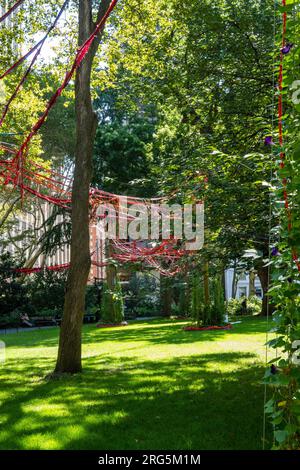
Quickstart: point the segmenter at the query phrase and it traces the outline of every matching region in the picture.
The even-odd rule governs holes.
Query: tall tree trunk
[[[267,295],[269,288],[269,271],[270,267],[268,266],[261,266],[257,268],[257,273],[260,280],[263,292],[263,297],[261,315],[264,316],[270,315],[272,314],[274,310],[274,306],[269,302],[269,296]]]
[[[249,298],[255,296],[256,292],[255,287],[255,281],[256,275],[255,271],[251,270],[249,272]]]
[[[8,208],[0,220],[0,229],[4,225],[11,214],[17,202],[18,202],[21,200],[21,196],[19,196],[16,198],[10,203]],[[2,201],[2,209],[4,209],[6,205],[6,201],[3,203]]]
[[[235,260],[233,271],[232,286],[231,296],[234,300],[236,298],[237,284],[237,264]]]
[[[107,286],[110,293],[108,294],[109,298],[109,311],[105,312],[106,313],[105,317],[105,321],[108,321],[113,324],[116,323],[115,305],[115,301],[112,292],[115,292],[116,288],[117,278],[117,271],[116,266],[112,263],[110,261],[106,268],[106,276]],[[112,258],[113,253],[113,249],[112,245],[111,240],[107,239],[107,256],[108,260]]]
[[[106,270],[107,284],[109,289],[112,291],[115,289],[117,277],[117,270],[115,265],[111,263],[109,263]],[[107,240],[107,253],[108,259],[112,258],[113,253],[113,249],[112,245],[111,240]]]
[[[205,305],[208,306],[209,306],[210,302],[209,283],[209,263],[206,261],[205,261],[203,269],[203,274],[204,292],[204,297]]]
[[[161,308],[161,312],[162,316],[169,317],[171,316],[172,310],[171,308],[172,304],[172,289],[170,283],[170,279],[166,277],[161,276],[160,281],[160,286]]]
[[[85,306],[85,291],[91,264],[89,244],[89,192],[91,179],[93,147],[97,123],[96,117],[93,111],[90,89],[91,72],[93,60],[99,43],[97,39],[77,71],[75,85],[76,135],[75,160],[75,168],[72,192],[72,215],[71,262],[66,287],[64,311],[60,334],[58,357],[55,370],[56,373],[73,373],[80,372],[82,368],[81,361],[81,336],[82,324]],[[79,0],[79,25],[78,42],[80,46],[90,36],[94,28],[92,16],[92,0]],[[105,0],[100,3],[97,22],[103,16],[110,2]]]

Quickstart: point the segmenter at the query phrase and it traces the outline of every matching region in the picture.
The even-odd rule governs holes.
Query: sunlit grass
[[[206,449],[260,449],[263,417],[263,388],[261,381],[265,356],[265,342],[266,322],[261,319],[247,319],[230,331],[186,332],[182,330],[182,322],[163,320],[133,323],[125,328],[99,330],[93,326],[85,326],[83,336],[83,374],[52,380],[44,379],[53,369],[57,352],[58,332],[57,328],[3,335],[0,339],[6,342],[7,361],[0,365],[0,449]]]

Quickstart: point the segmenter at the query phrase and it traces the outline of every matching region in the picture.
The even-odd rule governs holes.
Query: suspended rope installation
[[[30,73],[41,52],[44,45],[47,39],[52,31],[56,26],[59,20],[67,6],[70,0],[66,0],[60,10],[57,16],[52,24],[48,29],[46,33],[42,39],[32,48],[3,73],[0,77],[0,81],[8,75],[19,66],[34,52],[35,53],[31,61],[29,66],[26,71],[21,78],[14,91],[8,101],[4,107],[2,115],[0,119],[0,127],[2,126],[11,104],[18,94]]]
[[[23,4],[25,0],[18,0],[5,14],[4,13],[2,17],[0,17],[0,23],[1,23],[13,13],[17,8]]]
[[[0,160],[0,177],[4,185],[13,185],[19,188],[22,198],[26,193],[69,211],[71,210],[72,195],[71,190],[72,180],[63,175],[53,171],[30,160],[27,155],[30,143],[44,123],[50,111],[63,91],[68,85],[116,5],[118,0],[112,0],[105,14],[95,27],[94,31],[77,51],[75,58],[70,69],[66,74],[62,83],[49,100],[45,109],[18,149],[4,144],[0,144],[0,150],[12,158]],[[180,271],[176,263],[183,255],[183,250],[177,248],[177,241],[173,239],[156,243],[154,247],[150,248],[144,244],[117,239],[112,241],[114,252],[112,256],[116,260],[122,263],[131,262],[141,262],[160,271],[162,275],[173,275]],[[5,106],[0,121],[1,126],[8,112],[9,108],[31,71],[46,40],[57,24],[69,1],[65,0],[62,6],[53,22],[42,39],[25,54],[12,65],[0,76],[0,80],[10,74],[34,53],[32,60]],[[122,196],[106,192],[95,188],[90,188],[90,219],[93,223],[98,218],[98,207],[105,208],[113,205],[115,211],[115,217],[128,219],[128,213],[123,211],[121,200]],[[157,204],[157,210],[161,210],[158,205],[162,198],[142,199],[128,196],[126,201],[128,205],[143,203],[147,208]],[[18,271],[25,274],[39,271],[43,268],[23,268]],[[51,266],[45,269],[56,270],[67,269],[69,264]],[[7,18],[22,2],[17,2],[0,20]],[[100,264],[92,260],[93,265]]]
[[[59,173],[28,160],[23,168],[22,180],[16,180],[16,174],[18,170],[16,160],[0,160],[0,175],[3,185],[13,184],[20,188],[23,192],[34,196],[42,200],[58,206],[68,211],[71,211],[71,198],[72,194],[70,190],[72,183],[71,179]],[[115,253],[111,256],[121,263],[132,262],[140,262],[159,270],[164,275],[175,275],[178,271],[178,267],[172,266],[167,269],[161,267],[161,259],[170,266],[182,257],[184,252],[176,247],[176,240],[165,240],[150,248],[141,244],[118,239],[112,241]],[[94,188],[90,188],[90,217],[91,223],[103,218],[129,219],[127,211],[123,206],[125,197]],[[160,206],[161,198],[144,199],[131,197],[126,198],[126,203],[129,207],[135,204],[144,206],[148,211],[152,206],[158,213],[163,211]],[[0,149],[9,154],[14,154],[14,149],[0,144]],[[25,269],[18,271],[27,274],[40,271],[39,268]],[[66,264],[50,268],[54,270],[66,269],[70,266]],[[113,214],[109,213],[111,208],[114,208]],[[100,214],[98,210],[101,205]],[[107,215],[103,216],[106,211]]]

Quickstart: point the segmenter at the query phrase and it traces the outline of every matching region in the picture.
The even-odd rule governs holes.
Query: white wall
[[[237,285],[236,298],[240,298],[244,295],[249,296],[249,274],[247,273],[243,279],[239,279]],[[226,298],[227,300],[231,298],[233,298],[232,285],[234,273],[234,268],[230,268],[225,271],[225,284]],[[255,289],[256,289],[258,293],[260,291],[262,297],[262,291],[261,284],[258,277],[256,275],[255,284]]]

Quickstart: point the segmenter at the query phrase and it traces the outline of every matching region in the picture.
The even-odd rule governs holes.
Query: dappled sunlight
[[[38,400],[33,400],[30,404],[26,404],[22,406],[22,410],[24,414],[28,413],[32,414],[36,413],[40,417],[45,418],[53,416],[60,418],[68,416],[69,412],[67,407],[64,403],[55,404],[47,401],[47,403],[42,403]]]
[[[56,347],[49,348],[49,342],[57,343],[57,330],[46,331],[46,336],[41,335],[40,348],[35,334],[33,335],[34,349],[30,344],[30,335],[10,335],[8,343],[9,359],[0,369],[1,424],[9,423],[9,428],[2,427],[0,438],[0,449],[168,449],[260,448],[263,401],[263,387],[259,384],[263,373],[263,354],[264,334],[246,336],[245,331],[252,324],[237,325],[235,332],[218,332],[192,333],[181,331],[182,323],[161,320],[153,325],[148,323],[130,325],[126,330],[97,330],[92,326],[84,327],[85,343],[84,348],[83,373],[75,376],[63,376],[51,381],[45,378],[53,369],[55,363]],[[251,409],[251,416],[241,419],[247,409]],[[21,343],[26,336],[25,355]],[[260,329],[266,323],[255,320]],[[90,336],[91,344],[86,342]]]

